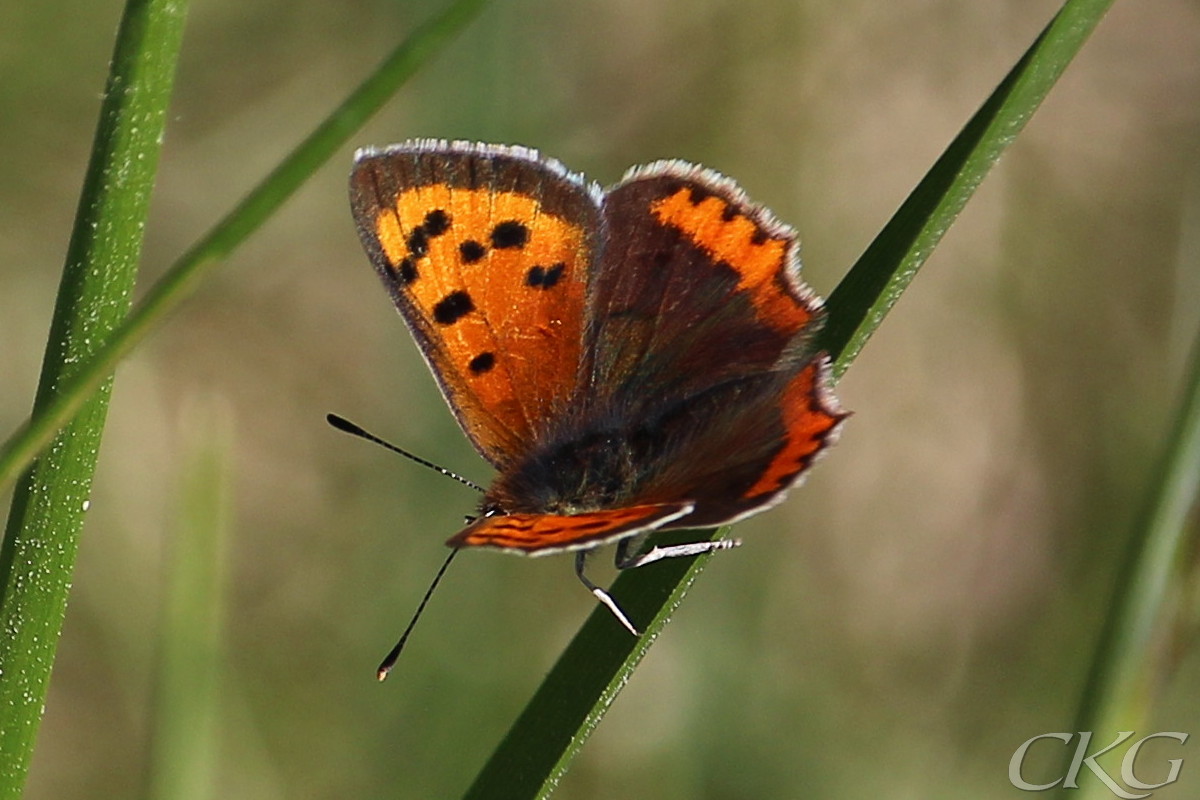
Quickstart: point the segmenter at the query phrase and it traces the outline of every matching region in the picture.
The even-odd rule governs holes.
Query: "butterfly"
[[[709,528],[737,521],[777,505],[837,436],[846,414],[830,391],[830,359],[813,345],[824,318],[820,300],[801,280],[795,232],[749,200],[734,182],[708,169],[673,160],[631,168],[618,183],[604,190],[534,150],[516,146],[419,140],[357,153],[349,184],[353,216],[364,247],[470,442],[497,472],[471,522],[448,541],[450,548],[487,548],[530,555],[576,551],[575,573],[632,633],[638,631],[609,595],[583,575],[586,552],[617,541],[617,565],[622,568],[734,546],[735,540],[706,541],[641,550],[645,536],[656,530]]]

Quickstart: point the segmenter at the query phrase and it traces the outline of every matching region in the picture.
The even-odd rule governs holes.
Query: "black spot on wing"
[[[526,282],[528,286],[545,290],[552,288],[560,279],[566,267],[565,262],[559,262],[550,267],[536,265],[529,270]]]
[[[491,370],[495,364],[495,355],[491,352],[483,352],[471,360],[468,365],[471,372],[475,374],[482,374]]]
[[[526,225],[516,220],[510,220],[497,224],[491,234],[492,246],[498,249],[519,249],[527,243],[529,235],[529,230]]]
[[[450,219],[448,214],[442,209],[436,209],[429,212],[426,216],[422,226],[427,236],[432,237],[439,236],[445,233],[450,227]]]
[[[472,299],[467,292],[459,290],[452,292],[446,296],[434,306],[433,315],[436,322],[443,325],[450,325],[455,323],[475,309]]]
[[[486,250],[484,246],[475,240],[466,240],[461,243],[459,247],[460,256],[464,264],[474,264],[482,260],[486,254]]]
[[[416,258],[420,258],[426,255],[428,250],[428,238],[425,229],[419,226],[412,230],[407,240],[407,245],[410,255]]]

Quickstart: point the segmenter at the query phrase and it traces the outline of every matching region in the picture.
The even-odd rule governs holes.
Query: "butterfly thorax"
[[[620,506],[640,493],[645,477],[654,464],[663,456],[664,444],[662,437],[645,428],[625,429],[606,427],[582,431],[577,435],[551,440],[500,474],[486,492],[483,506],[484,512],[575,514]]]

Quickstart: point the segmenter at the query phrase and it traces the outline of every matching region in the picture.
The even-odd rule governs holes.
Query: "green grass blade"
[[[184,468],[177,528],[170,537],[157,657],[149,781],[148,800],[200,800],[217,796],[215,779],[219,757],[219,681],[223,661],[221,628],[224,615],[224,554],[230,520],[230,418],[217,407],[195,409],[184,416],[194,421]]]
[[[101,348],[73,372],[61,389],[0,447],[0,488],[10,483],[110,375],[119,361],[196,288],[202,278],[283,204],[319,166],[329,159],[392,95],[408,79],[479,13],[489,0],[459,0],[419,27],[327,118],[222,220],[177,260]]]
[[[80,367],[128,313],[182,36],[187,4],[176,0],[130,0],[122,17],[91,155],[64,268],[35,403],[35,414],[56,403]],[[54,440],[53,445],[23,477],[13,497],[0,564],[0,714],[0,798],[17,798],[22,791],[48,685],[109,400],[111,367],[97,375],[95,393],[77,405],[78,413]]]
[[[828,300],[829,319],[821,345],[835,358],[837,375],[842,373],[882,321],[1005,148],[1013,141],[1110,5],[1112,0],[1069,0],[942,155]],[[705,555],[688,564],[667,562],[621,573],[610,591],[637,622],[653,618],[644,636],[632,638],[614,623],[606,609],[597,608],[580,630],[483,768],[465,796],[471,800],[489,800],[546,797],[554,790],[570,763],[708,561]]]
[[[1097,731],[1097,748],[1106,745],[1119,730],[1137,730],[1145,720],[1147,693],[1142,691],[1149,665],[1162,652],[1151,644],[1159,627],[1172,585],[1171,578],[1179,574],[1180,560],[1190,550],[1197,532],[1190,516],[1200,494],[1200,336],[1194,344],[1185,397],[1167,436],[1161,463],[1150,484],[1150,493],[1128,545],[1128,550],[1114,588],[1072,731]],[[1085,780],[1083,797],[1112,795],[1099,780]],[[1059,796],[1076,796],[1074,791],[1062,789]]]

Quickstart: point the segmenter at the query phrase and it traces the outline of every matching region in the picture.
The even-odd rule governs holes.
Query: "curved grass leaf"
[[[820,342],[835,359],[835,373],[841,375],[882,321],[1005,148],[1021,130],[1110,5],[1112,0],[1069,0],[943,154],[828,299],[829,319]],[[622,573],[610,591],[637,621],[653,618],[643,637],[631,637],[612,621],[607,610],[598,607],[575,637],[464,795],[471,800],[490,800],[546,797],[553,791],[572,760],[710,558],[703,555],[685,564],[678,558]]]

